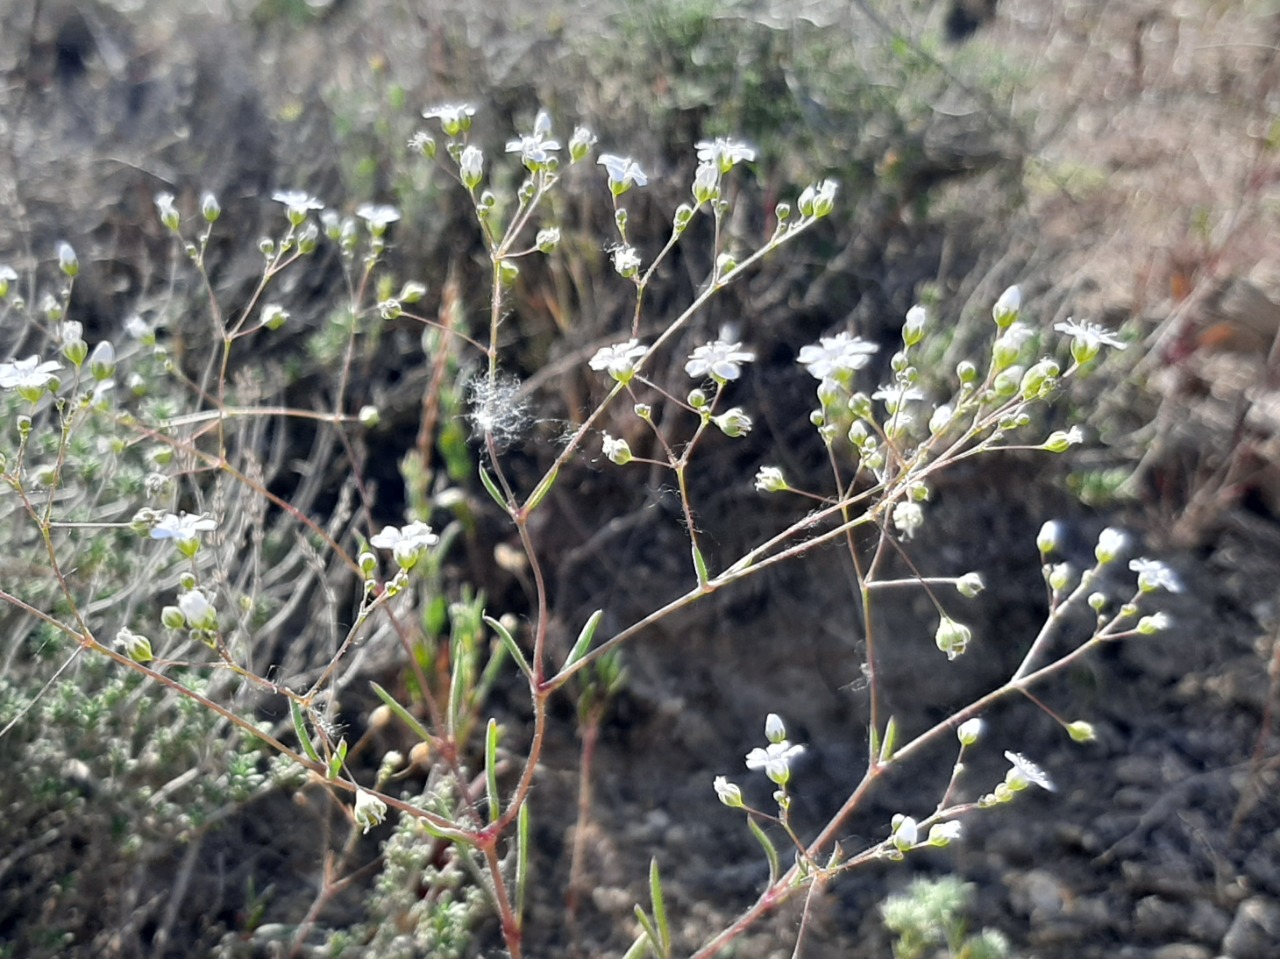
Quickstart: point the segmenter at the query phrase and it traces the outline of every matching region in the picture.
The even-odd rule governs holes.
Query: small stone
[[[1221,943],[1221,950],[1230,959],[1276,959],[1276,945],[1280,940],[1280,906],[1268,898],[1256,896],[1241,902]]]
[[[1185,943],[1179,943],[1160,947],[1150,954],[1150,959],[1214,959],[1214,954],[1212,950],[1204,946]]]

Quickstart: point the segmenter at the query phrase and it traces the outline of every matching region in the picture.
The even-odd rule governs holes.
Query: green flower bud
[[[953,660],[964,653],[972,637],[971,629],[944,615],[935,634],[935,641],[938,648],[946,654],[949,660]]]
[[[1093,726],[1087,722],[1078,721],[1067,724],[1066,729],[1070,737],[1074,742],[1081,743],[1087,743],[1095,741],[1096,735]]]

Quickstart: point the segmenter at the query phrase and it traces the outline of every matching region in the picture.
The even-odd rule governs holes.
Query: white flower
[[[712,422],[727,436],[731,438],[738,438],[750,432],[753,426],[753,422],[750,416],[739,407],[733,407],[721,414],[712,417]]]
[[[833,180],[823,180],[816,184],[805,188],[800,195],[797,201],[797,206],[803,216],[823,217],[830,213],[833,206],[834,198],[837,186]]]
[[[170,512],[165,514],[150,531],[150,537],[157,540],[172,539],[180,544],[199,541],[199,533],[215,530],[218,525],[215,520],[202,514],[194,515],[183,512],[176,514]]]
[[[628,443],[625,439],[612,437],[607,431],[603,436],[602,447],[605,457],[615,464],[621,466],[625,465],[631,461],[633,456]]]
[[[933,846],[944,847],[951,842],[959,839],[962,831],[962,824],[956,820],[935,824],[930,827],[927,841]]]
[[[1095,550],[1095,556],[1100,564],[1105,565],[1114,561],[1120,552],[1127,548],[1128,538],[1125,533],[1117,529],[1109,527],[1101,531]]]
[[[1126,343],[1104,327],[1092,322],[1070,319],[1054,325],[1054,330],[1072,337],[1075,344],[1096,354],[1099,347],[1103,345],[1123,350],[1127,347]]]
[[[1171,626],[1173,621],[1169,615],[1162,610],[1140,618],[1135,628],[1138,633],[1144,635],[1153,635],[1157,633],[1167,631]]]
[[[762,492],[778,492],[788,489],[787,484],[781,470],[777,467],[763,466],[758,471],[755,478],[755,490]]]
[[[216,610],[205,594],[196,588],[180,594],[177,599],[177,604],[186,620],[187,625],[194,629],[216,629],[217,621]]]
[[[763,769],[771,780],[780,785],[784,785],[789,778],[791,761],[804,753],[806,747],[796,744],[791,744],[785,739],[779,742],[772,742],[765,747],[754,748],[746,757],[747,769]]]
[[[278,191],[272,194],[272,200],[284,204],[288,210],[291,218],[295,216],[305,217],[306,213],[313,210],[324,210],[325,204],[317,198],[303,191],[297,190],[288,191]]]
[[[613,252],[612,257],[615,270],[619,275],[628,278],[635,276],[641,266],[641,260],[636,250],[630,246],[619,246]]]
[[[552,158],[551,154],[560,149],[560,142],[550,138],[551,123],[549,115],[545,110],[540,110],[536,116],[533,133],[516,138],[507,142],[505,148],[507,153],[519,153],[525,166],[531,170],[544,166]]]
[[[615,195],[619,195],[634,185],[642,187],[647,185],[648,179],[646,175],[635,161],[628,157],[622,157],[611,154],[603,154],[597,159],[597,164],[605,167],[607,172],[611,189]]]
[[[585,158],[593,145],[598,141],[589,129],[579,126],[574,131],[569,142],[569,150],[571,162],[577,162]]]
[[[423,111],[422,116],[427,119],[438,119],[441,123],[442,128],[447,136],[453,137],[470,128],[471,124],[471,119],[475,114],[475,108],[466,104],[445,104]]]
[[[965,652],[972,638],[972,634],[969,628],[945,615],[940,617],[940,624],[935,633],[935,640],[937,647],[947,655],[948,660],[953,660]]]
[[[1141,592],[1153,592],[1162,589],[1171,593],[1179,593],[1183,591],[1182,583],[1176,573],[1165,563],[1145,558],[1137,558],[1130,561],[1129,568],[1138,574],[1138,586]]]
[[[908,500],[904,500],[895,505],[892,512],[892,521],[895,528],[901,533],[904,540],[910,540],[923,524],[924,520],[922,507],[918,503]]]
[[[871,399],[884,401],[886,408],[890,414],[897,414],[906,402],[925,399],[925,395],[920,389],[900,384],[879,387],[872,395]]]
[[[434,546],[439,542],[439,538],[428,524],[418,521],[414,521],[403,527],[387,526],[380,532],[369,538],[369,544],[375,547],[394,550],[404,547],[420,550]]]
[[[711,164],[723,173],[728,172],[736,164],[743,161],[750,162],[755,160],[756,152],[753,148],[743,143],[727,138],[717,138],[712,141],[699,141],[695,146],[700,164]]]
[[[600,348],[588,363],[592,370],[605,371],[614,379],[620,382],[628,382],[634,375],[637,361],[647,353],[648,348],[638,344],[637,339],[631,339],[623,343]]]
[[[1072,446],[1080,444],[1084,441],[1084,434],[1082,428],[1077,425],[1065,431],[1061,430],[1053,431],[1040,446],[1046,451],[1059,453],[1063,452]]]
[[[962,745],[969,746],[975,744],[981,735],[985,724],[981,717],[974,717],[960,724],[957,728],[957,737]]]
[[[823,380],[835,373],[844,373],[861,369],[869,362],[872,355],[878,351],[878,346],[846,332],[830,337],[821,337],[820,343],[802,347],[797,361],[805,366],[808,372],[817,379]]]
[[[25,359],[0,363],[0,388],[20,390],[42,390],[55,380],[54,372],[63,368],[61,364],[53,360],[41,362],[39,357],[34,355]]]
[[[362,834],[367,834],[370,829],[380,824],[384,821],[387,811],[387,806],[385,802],[371,793],[363,789],[357,789],[353,815],[356,824],[362,828]]]
[[[1005,750],[1004,756],[1012,764],[1012,768],[1006,775],[1006,783],[1015,790],[1024,788],[1029,784],[1036,785],[1048,791],[1054,791],[1055,787],[1041,768],[1020,754]]]
[[[723,776],[715,776],[713,783],[713,787],[720,801],[725,805],[731,808],[742,808],[744,803],[740,787],[730,782]]]
[[[357,215],[368,223],[369,230],[376,235],[381,235],[389,224],[398,221],[401,217],[401,213],[394,206],[379,204],[366,203],[359,206],[356,211]]]
[[[717,340],[710,343],[701,345],[695,348],[688,359],[685,368],[689,376],[697,378],[709,375],[714,379],[721,382],[737,379],[740,375],[740,364],[753,361],[755,357],[754,353],[741,350],[741,343],[730,343],[723,340]]]

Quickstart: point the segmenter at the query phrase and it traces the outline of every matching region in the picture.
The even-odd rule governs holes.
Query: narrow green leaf
[[[584,625],[562,668],[567,669],[583,657],[590,646],[603,615],[603,610],[595,610],[588,619]]]
[[[764,831],[752,818],[748,818],[748,827],[763,849],[769,862],[770,876],[770,886],[776,881],[780,872],[779,865],[779,859],[777,851],[773,844]]]
[[[531,833],[529,803],[525,802],[520,807],[517,818],[516,909],[517,924],[522,926],[527,885],[530,856],[530,837]]]
[[[636,917],[644,932],[653,953],[659,959],[665,959],[661,950],[660,939],[652,921],[640,906],[636,905],[634,909]]]
[[[529,497],[524,508],[526,515],[536,509],[550,491],[558,477],[558,466],[547,473]]]
[[[870,751],[871,757],[879,757],[881,750],[881,737],[879,731],[876,727],[872,726],[869,728],[870,740]]]
[[[621,959],[640,959],[649,949],[650,944],[647,934],[641,934],[631,945]]]
[[[489,718],[486,730],[485,751],[485,768],[486,792],[490,822],[496,821],[499,817],[499,797],[496,765],[497,761],[496,754],[499,735],[499,728],[495,719]]]
[[[336,778],[344,766],[348,748],[345,737],[339,743],[335,752],[328,762],[327,778],[332,779]]]
[[[321,763],[322,761],[311,740],[306,730],[304,714],[301,706],[296,700],[290,699],[289,704],[295,732],[304,751],[308,758],[317,763]]]
[[[525,676],[532,682],[533,678],[532,670],[525,657],[511,633],[498,620],[486,615],[483,620],[492,628]]]
[[[879,761],[883,763],[889,762],[892,758],[897,746],[898,733],[898,729],[895,718],[891,716],[886,726],[884,737],[883,744],[880,750]]]
[[[705,587],[709,580],[708,570],[705,559],[696,543],[692,544],[692,555],[699,587]]]
[[[399,718],[424,742],[430,741],[431,736],[427,729],[404,707],[397,702],[385,689],[375,682],[370,684],[383,703]]]
[[[448,715],[448,726],[450,737],[455,740],[464,725],[465,715],[470,683],[470,659],[460,647],[460,643],[456,642],[453,644]]]
[[[663,957],[669,956],[671,949],[670,933],[657,860],[655,856],[651,861],[649,879],[651,901],[653,910],[653,916],[660,939],[661,953]]]
[[[479,465],[479,473],[482,483],[493,499],[505,512],[510,512],[510,508],[505,498],[492,477],[484,467],[485,466]]]

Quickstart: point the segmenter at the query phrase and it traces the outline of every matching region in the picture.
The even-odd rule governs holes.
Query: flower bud
[[[984,721],[980,718],[975,717],[964,722],[957,728],[957,737],[960,743],[965,746],[972,746],[977,742],[981,735],[984,725]]]
[[[353,815],[356,825],[362,828],[362,834],[367,834],[370,829],[382,823],[385,819],[387,811],[387,806],[385,802],[371,793],[363,789],[357,789]]]
[[[70,278],[74,278],[79,273],[79,263],[77,255],[72,247],[67,242],[63,241],[58,244],[58,253],[59,267],[62,273]]]
[[[752,429],[753,423],[750,417],[739,407],[733,407],[725,412],[712,418],[717,427],[727,436],[736,438],[746,435]]]
[[[538,250],[544,254],[549,254],[555,251],[561,240],[561,231],[557,228],[547,228],[539,231],[536,238],[536,245]]]
[[[121,628],[117,633],[113,644],[122,649],[126,656],[138,663],[145,663],[153,659],[152,647],[147,637],[133,632],[127,628]]]
[[[1095,555],[1100,565],[1106,565],[1116,560],[1121,552],[1127,547],[1128,539],[1126,534],[1117,529],[1108,527],[1102,531],[1095,549]]]
[[[743,808],[744,803],[740,787],[730,782],[723,776],[716,776],[713,785],[718,798],[723,804],[731,808]]]
[[[946,654],[949,660],[953,660],[965,652],[972,636],[969,628],[944,615],[941,619],[935,634],[935,641],[938,648]]]
[[[903,343],[909,347],[918,344],[923,337],[927,323],[928,317],[925,307],[916,304],[907,313],[902,332]]]
[[[158,214],[163,225],[172,232],[178,232],[180,225],[180,216],[175,205],[175,196],[171,193],[163,192],[157,194],[154,199]]]
[[[95,347],[88,359],[91,376],[98,381],[104,381],[112,376],[116,366],[114,349],[110,341],[100,341]]]
[[[1070,737],[1074,742],[1081,743],[1088,743],[1096,740],[1096,735],[1094,729],[1090,723],[1082,721],[1076,721],[1067,724],[1066,729]]]
[[[211,192],[205,192],[202,197],[201,204],[201,209],[202,215],[207,222],[211,224],[217,221],[221,214],[221,208],[215,195]]]
[[[1066,563],[1060,563],[1053,566],[1049,573],[1048,582],[1051,588],[1056,592],[1062,592],[1070,588],[1075,579],[1075,572],[1071,565]]]
[[[897,814],[893,818],[892,842],[898,851],[904,852],[915,846],[918,841],[919,833],[917,822],[913,817]]]
[[[777,744],[783,742],[787,737],[787,733],[784,722],[778,714],[774,713],[769,713],[766,718],[765,729],[765,733],[766,737],[770,743]]]
[[[1020,312],[1022,299],[1019,287],[1015,285],[1009,287],[1002,293],[993,308],[993,318],[998,326],[1003,330],[1016,321]]]
[[[181,609],[176,606],[169,605],[162,608],[160,620],[163,626],[168,629],[182,629],[186,624],[186,618]]]
[[[66,341],[62,348],[62,352],[65,358],[76,367],[79,368],[84,362],[88,355],[88,346],[84,339],[77,338]]]

